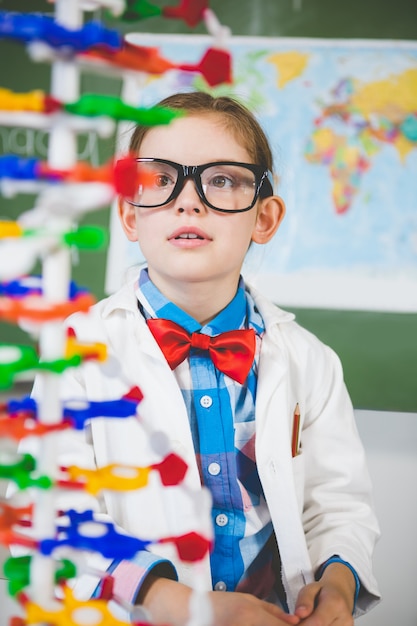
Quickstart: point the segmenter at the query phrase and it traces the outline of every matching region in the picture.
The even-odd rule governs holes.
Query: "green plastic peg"
[[[32,556],[23,556],[21,557],[10,557],[5,561],[3,569],[6,579],[8,579],[8,588],[10,595],[14,597],[30,584],[30,568]],[[56,563],[57,567],[55,574],[55,582],[75,578],[77,571],[75,564],[67,559],[64,559]]]
[[[121,20],[128,22],[135,21],[149,17],[158,16],[162,14],[162,10],[158,7],[152,4],[146,0],[127,0],[126,4],[127,8],[124,12],[120,17]]]
[[[36,466],[35,458],[29,454],[19,454],[15,453],[11,454],[6,451],[0,451],[0,478],[13,479],[17,473],[26,473],[34,470]]]
[[[70,113],[89,117],[104,116],[112,117],[112,119],[129,121],[148,126],[168,124],[175,119],[183,115],[182,111],[174,111],[164,107],[152,107],[148,109],[135,107],[125,104],[120,98],[113,96],[98,94],[89,94],[87,93],[82,95],[78,101],[64,105],[65,110]]]
[[[14,378],[18,373],[35,368],[38,363],[38,357],[34,348],[30,346],[7,344],[0,344],[0,389],[5,389],[10,388],[13,384]]]
[[[48,489],[52,487],[53,483],[52,479],[47,476],[32,477],[30,474],[36,469],[36,463],[34,457],[29,454],[11,454],[4,451],[0,451],[0,478],[5,478],[16,483],[19,488],[23,490],[29,487],[35,487],[41,489]]]
[[[102,228],[91,226],[79,227],[76,231],[75,231],[64,234],[63,239],[66,244],[70,246],[74,246],[80,249],[99,249],[104,247],[108,242],[108,235],[106,230]]]
[[[68,358],[63,358],[52,361],[43,361],[38,363],[36,367],[37,370],[42,370],[57,374],[62,374],[67,368],[76,367],[80,365],[82,361],[82,357],[78,354]]]

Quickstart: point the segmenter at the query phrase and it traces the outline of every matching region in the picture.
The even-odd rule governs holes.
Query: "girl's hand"
[[[340,563],[331,563],[324,571],[320,580],[305,587],[300,591],[296,604],[295,615],[299,617],[303,626],[353,626],[354,622],[352,615],[356,585],[354,577],[350,569]]]
[[[234,592],[209,591],[214,616],[213,623],[218,626],[295,626],[300,623],[300,618],[294,615],[289,615],[277,606],[261,600],[249,594]],[[154,578],[150,575],[145,582],[146,588],[141,593],[138,601],[149,611],[153,624],[169,624],[173,626],[186,626],[189,616],[189,603],[192,590],[187,586],[171,580],[162,578]]]

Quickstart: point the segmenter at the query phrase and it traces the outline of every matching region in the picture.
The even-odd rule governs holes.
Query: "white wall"
[[[374,484],[375,504],[381,525],[382,535],[375,554],[375,573],[380,585],[384,600],[373,611],[358,620],[358,626],[417,626],[417,618],[416,586],[417,578],[417,414],[385,413],[366,411],[356,411],[357,422],[367,452],[369,465]],[[4,581],[0,581],[0,626],[7,626],[10,613],[11,601],[6,597]]]
[[[391,413],[382,413],[366,411],[357,411],[357,423],[367,452],[369,465],[374,485],[375,504],[381,527],[382,535],[375,553],[375,573],[380,585],[383,601],[372,611],[358,620],[359,626],[417,626],[417,618],[416,586],[417,580],[417,414]]]

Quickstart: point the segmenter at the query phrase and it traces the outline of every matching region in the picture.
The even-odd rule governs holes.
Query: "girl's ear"
[[[278,196],[270,196],[259,201],[256,221],[252,235],[252,241],[259,244],[266,244],[272,239],[279,227],[285,215],[285,205],[283,200]]]
[[[129,241],[137,241],[138,237],[137,238],[136,218],[135,207],[130,204],[119,195],[118,202],[118,214],[123,230],[127,237]]]

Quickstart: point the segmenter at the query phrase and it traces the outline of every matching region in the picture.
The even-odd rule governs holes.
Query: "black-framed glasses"
[[[273,195],[272,174],[262,166],[231,161],[218,161],[195,166],[184,165],[164,159],[152,158],[137,158],[138,169],[144,174],[143,179],[147,182],[139,185],[133,197],[126,199],[129,203],[137,207],[150,208],[157,208],[168,204],[179,195],[187,179],[192,178],[199,196],[206,205],[215,210],[227,213],[236,213],[251,210],[259,197],[267,197]]]

